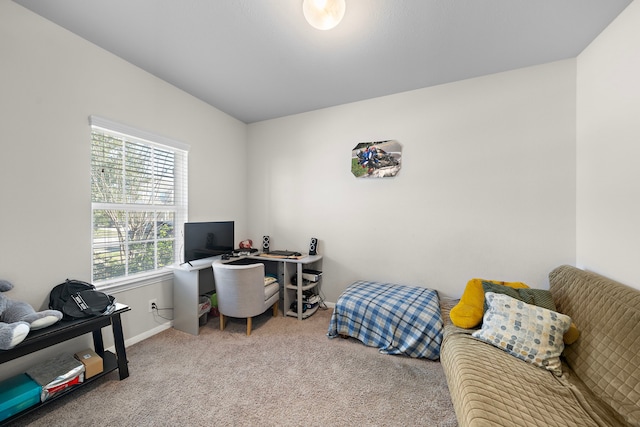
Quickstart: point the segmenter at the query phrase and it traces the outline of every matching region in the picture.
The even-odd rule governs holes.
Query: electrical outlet
[[[157,308],[157,299],[153,298],[155,299],[150,299],[148,302],[148,312],[153,312],[155,308],[156,310]]]

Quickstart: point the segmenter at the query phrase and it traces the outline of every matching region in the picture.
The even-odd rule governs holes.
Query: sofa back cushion
[[[634,289],[602,276],[569,266],[560,266],[549,274],[551,292],[558,311],[571,317],[581,331],[579,339],[571,345],[565,347],[564,354],[567,363],[593,393],[632,425],[640,425],[640,291]]]

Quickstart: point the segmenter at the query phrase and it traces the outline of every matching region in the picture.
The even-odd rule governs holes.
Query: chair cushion
[[[265,296],[264,300],[266,301],[270,298],[275,294],[279,292],[279,284],[278,282],[274,282],[264,287],[264,292]]]

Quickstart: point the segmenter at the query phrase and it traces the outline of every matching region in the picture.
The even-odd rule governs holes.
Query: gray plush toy
[[[46,310],[37,312],[28,304],[24,302],[16,301],[7,298],[2,294],[0,294],[0,350],[7,350],[13,348],[25,339],[30,330],[42,329],[58,322],[63,316],[62,312],[55,310]],[[5,292],[11,290],[14,286],[6,280],[0,280],[0,292]]]

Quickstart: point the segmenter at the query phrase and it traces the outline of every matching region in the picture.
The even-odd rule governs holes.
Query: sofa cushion
[[[489,292],[484,294],[489,306],[484,318],[483,324],[480,330],[473,333],[474,337],[493,345],[526,362],[546,369],[558,376],[562,375],[560,356],[564,348],[563,335],[570,327],[571,319],[566,315],[521,301],[504,294]]]
[[[484,291],[482,285],[483,281],[514,288],[528,288],[527,285],[521,282],[506,282],[480,279],[475,277],[469,281],[460,300],[457,305],[450,310],[450,319],[454,325],[463,328],[475,328],[481,323],[484,311]]]
[[[483,281],[482,286],[485,293],[490,292],[507,295],[511,297],[527,303],[545,308],[549,310],[556,311],[556,307],[551,294],[548,290],[529,288],[514,288]],[[488,305],[485,297],[484,311],[486,312]]]
[[[504,294],[521,301],[554,311],[558,311],[553,301],[553,297],[550,292],[545,289],[521,288],[514,288],[507,286],[497,285],[494,283],[483,281],[481,286],[485,293],[492,292],[499,294]],[[563,340],[566,346],[572,344],[580,338],[580,331],[575,323],[571,322],[569,329],[564,335]],[[484,311],[487,312],[487,301],[485,298],[484,307]]]
[[[565,348],[564,355],[567,363],[597,398],[601,400],[624,418],[628,424],[640,427],[640,294],[638,290],[592,272],[585,271],[566,265],[555,269],[549,274],[550,290],[554,297],[554,301],[560,311],[570,316],[581,327],[581,337],[575,343]]]
[[[500,426],[577,427],[602,427],[603,423],[594,421],[594,417],[609,420],[606,414],[595,415],[590,405],[565,382],[565,376],[571,376],[569,371],[562,377],[556,377],[551,372],[526,363],[495,347],[472,337],[469,331],[448,324],[441,350],[441,362],[445,372],[454,407],[460,426],[475,427]],[[625,424],[612,422],[610,425],[621,426]]]
[[[482,284],[484,292],[491,292],[505,294],[510,296],[516,299],[554,311],[558,311],[555,306],[551,292],[547,290],[531,288],[514,288],[495,284],[483,280]],[[576,341],[581,333],[573,321],[568,331],[564,334],[563,339],[565,345],[569,345]],[[486,313],[487,305],[485,298],[484,310]]]
[[[446,324],[440,355],[459,425],[469,427],[504,426],[569,427],[640,426],[640,325],[640,292],[593,273],[583,271],[570,266],[561,266],[549,274],[551,292],[558,310],[568,315],[580,325],[582,331],[580,339],[564,349],[563,376],[557,377],[549,371],[521,361],[504,351],[471,336],[473,331]],[[441,300],[443,315],[457,303]]]

